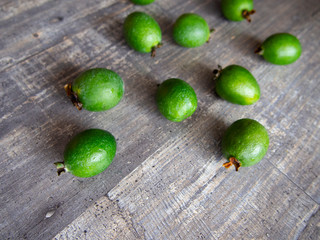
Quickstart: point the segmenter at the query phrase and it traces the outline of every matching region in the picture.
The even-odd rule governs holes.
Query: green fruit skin
[[[193,88],[189,84],[184,81],[180,79],[176,79],[172,78],[174,79],[169,79],[163,82],[159,87],[156,96],[156,101],[160,112],[169,120],[175,122],[179,122],[187,118],[192,115],[195,111],[197,107],[197,97],[195,92]]]
[[[281,65],[285,65],[290,64],[296,61],[300,57],[302,50],[301,44],[298,39],[294,36],[290,34],[286,33],[279,33],[272,35],[266,39],[263,43],[261,47],[262,51],[262,55],[266,61],[274,64]]]
[[[139,5],[146,5],[150,4],[154,2],[154,0],[131,0],[132,3]]]
[[[162,35],[160,27],[156,21],[150,16],[145,13],[141,12],[134,12],[129,15],[125,20],[124,25],[124,35],[127,42],[130,47],[139,52],[146,53],[151,52],[154,47],[158,46],[161,42]]]
[[[104,111],[109,109],[115,106],[119,103],[122,98],[124,91],[124,86],[123,81],[120,76],[116,73],[110,70],[102,68],[94,68],[86,71],[76,78],[72,84],[72,90],[78,97],[80,101],[83,105],[83,108],[90,111]]]
[[[200,16],[196,14],[188,13],[181,15],[176,21],[173,28],[173,37],[176,42],[180,45],[184,47],[191,48],[198,47],[202,45],[208,41],[210,37],[210,30],[208,25],[206,21]]]
[[[241,21],[245,19],[242,14],[244,10],[250,11],[253,10],[253,0],[222,0],[221,3],[221,7],[223,15],[229,20],[234,21]]]
[[[216,81],[216,91],[219,96],[224,99],[232,103],[243,105],[250,105],[254,103],[259,100],[260,96],[260,88],[256,80],[252,74],[246,69],[240,66],[236,65],[230,65],[223,69]]]
[[[227,130],[222,140],[222,151],[225,157],[228,159],[231,157],[235,157],[240,163],[240,167],[246,167],[251,166],[259,162],[265,155],[268,149],[269,143],[269,138],[268,133],[264,126],[258,122],[254,120],[250,119],[240,119],[233,123]]]
[[[98,129],[90,129],[82,132],[75,136],[67,145],[64,152],[64,160],[65,170],[78,177],[85,178],[91,177],[96,175],[104,171],[111,163],[116,153],[116,143],[115,139],[112,134],[106,131]]]

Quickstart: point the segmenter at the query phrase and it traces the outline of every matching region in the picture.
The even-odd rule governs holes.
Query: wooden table
[[[320,5],[318,0],[255,1],[256,13],[251,24],[244,22],[231,22],[224,19],[221,14],[219,1],[207,0],[157,0],[149,6],[135,6],[126,0],[71,0],[67,1],[31,0],[27,1],[1,0],[1,30],[0,49],[1,103],[1,155],[0,176],[1,182],[0,239],[236,239],[319,239],[320,231],[320,146],[320,51]],[[63,159],[64,146],[76,133],[89,128],[103,128],[114,134],[118,144],[117,155],[110,167],[100,175],[89,179],[83,179],[67,174],[58,177],[53,163]],[[66,97],[63,87],[83,71],[95,67],[104,67],[119,72],[126,85],[125,97],[115,109],[99,113],[77,110]],[[226,170],[221,166],[225,162],[220,149],[221,138],[227,127],[236,120],[244,117],[253,118],[265,125],[270,135],[270,145],[268,153],[258,165],[236,172],[232,169]],[[218,65],[240,64],[250,70],[257,79],[261,88],[261,99],[253,106],[238,106],[219,99],[214,93],[212,70]],[[158,112],[154,98],[158,83],[172,77],[177,77],[185,80],[194,87],[198,97],[198,109],[192,117],[180,123],[174,123],[167,120]],[[158,21],[163,31],[163,46],[153,60],[149,55],[136,53],[126,45],[122,33],[122,24],[127,15],[135,10],[146,11]],[[300,38],[303,48],[302,56],[296,63],[286,66],[278,66],[267,63],[253,52],[266,37],[277,32],[289,32]],[[172,41],[172,24],[178,16],[186,12],[194,12],[202,15],[215,30],[210,43],[196,49],[186,49],[178,46]]]

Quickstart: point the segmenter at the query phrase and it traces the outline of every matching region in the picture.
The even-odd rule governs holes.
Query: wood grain
[[[316,214],[315,213],[309,221],[308,224],[299,237],[299,240],[309,240],[318,239],[320,235],[320,210],[318,210]]]
[[[76,222],[74,224],[70,225],[63,231],[60,234],[57,238],[62,240],[63,239],[106,239],[104,238],[113,239],[142,239],[138,232],[132,225],[131,218],[129,214],[125,211],[119,209],[116,202],[110,201],[107,197],[103,197],[96,202],[91,206],[82,214],[78,217]]]
[[[214,132],[214,128],[206,128],[209,121],[201,124],[201,131],[197,133],[198,129],[176,137],[159,149],[108,193],[108,197],[119,205],[122,210],[131,214],[131,220],[135,229],[142,229],[138,233],[146,239],[232,239],[236,238],[261,239],[296,239],[311,216],[320,207],[316,203],[282,173],[267,161],[261,162],[256,168],[245,168],[239,173],[232,172],[221,168],[221,155],[217,153],[210,157],[209,152],[205,155],[200,149],[205,149],[210,143],[204,131]],[[63,239],[70,234],[70,228],[80,227],[73,236],[78,236],[79,232],[83,231],[83,226],[78,219],[54,239]],[[88,233],[101,228],[92,221]],[[86,212],[80,219],[88,219],[92,214]],[[102,233],[97,239],[107,236]],[[111,237],[107,239],[118,239]]]
[[[320,6],[316,0],[298,1],[255,1],[256,12],[252,24],[226,21],[220,14],[219,1],[205,0],[157,0],[152,4],[144,7],[131,5],[128,0],[93,0],[47,1],[43,0],[23,1],[14,0],[0,2],[0,27],[1,31],[0,48],[0,155],[1,206],[0,239],[49,239],[55,236],[59,239],[101,239],[108,235],[112,239],[170,239],[174,238],[198,239],[231,239],[235,238],[294,239],[300,236],[316,236],[316,224],[308,223],[310,217],[318,211],[320,202],[320,170],[319,153],[320,117],[319,52]],[[58,178],[53,163],[62,160],[64,146],[76,133],[88,128],[101,128],[110,131],[117,138],[118,150],[114,163],[103,173],[91,179],[80,179],[66,174]],[[106,112],[94,113],[76,110],[65,95],[63,85],[73,80],[80,72],[93,67],[106,67],[118,72],[125,82],[125,96],[118,106]],[[266,126],[270,135],[270,150],[261,163],[254,167],[241,169],[240,174],[220,168],[224,160],[220,151],[220,140],[226,128],[234,121],[244,117],[254,118]],[[218,65],[238,64],[248,68],[258,80],[262,91],[261,98],[254,106],[237,106],[219,99],[213,92],[212,70]],[[169,122],[161,116],[156,107],[154,97],[158,84],[170,77],[177,77],[185,80],[193,86],[197,94],[199,107],[192,117],[179,124]],[[148,12],[158,21],[163,31],[164,47],[159,50],[155,59],[129,49],[122,37],[122,23],[127,15],[136,10]],[[296,63],[286,66],[270,65],[252,52],[266,37],[276,32],[289,32],[300,38],[304,53]],[[174,20],[184,12],[196,12],[203,16],[215,30],[210,43],[195,49],[186,49],[178,46],[172,41],[171,33]],[[105,212],[96,217],[99,208],[93,204],[96,200]],[[45,217],[48,212],[55,212],[49,219]]]

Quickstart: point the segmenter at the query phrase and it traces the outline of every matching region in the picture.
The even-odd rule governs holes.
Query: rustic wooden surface
[[[256,13],[251,24],[226,21],[221,15],[218,0],[156,0],[153,4],[143,7],[134,6],[126,0],[76,0],[62,1],[36,0],[32,1],[2,0],[0,4],[0,68],[1,88],[0,121],[1,151],[0,174],[1,188],[0,207],[0,239],[114,239],[316,239],[319,235],[320,173],[320,95],[319,72],[320,5],[318,0],[255,1]],[[118,143],[117,155],[110,167],[100,175],[89,179],[80,179],[67,174],[57,177],[53,163],[61,160],[65,144],[77,133],[88,128],[103,128],[113,133]],[[106,67],[118,72],[124,80],[126,87],[124,99],[112,110],[100,113],[76,110],[65,95],[63,85],[73,80],[80,72],[93,67]],[[221,136],[232,122],[243,117],[254,118],[265,125],[270,135],[270,147],[266,156],[258,165],[235,172],[221,167],[224,162],[220,149]],[[215,97],[211,71],[218,65],[238,64],[248,68],[258,80],[262,91],[261,98],[254,106],[237,106]],[[156,108],[154,97],[158,84],[170,77],[177,77],[185,80],[193,86],[198,96],[198,109],[192,117],[182,123],[172,123],[162,117]],[[122,26],[125,16],[136,10],[142,10],[152,15],[159,23],[163,31],[164,47],[159,50],[155,59],[130,50],[123,40]],[[266,37],[277,32],[289,32],[300,38],[304,53],[296,63],[286,66],[277,66],[266,63],[252,52]],[[215,30],[210,43],[195,49],[187,49],[177,46],[171,38],[172,24],[177,17],[186,11],[201,14]]]

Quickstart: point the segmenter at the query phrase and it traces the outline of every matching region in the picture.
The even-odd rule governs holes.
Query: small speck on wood
[[[52,211],[47,212],[45,216],[45,218],[49,218],[53,216],[55,212],[55,210],[50,210]]]

